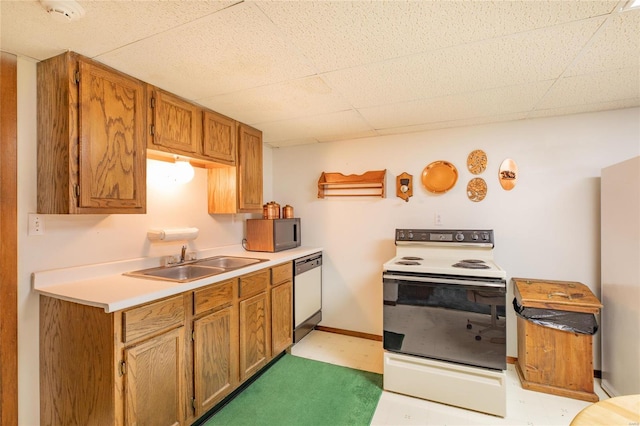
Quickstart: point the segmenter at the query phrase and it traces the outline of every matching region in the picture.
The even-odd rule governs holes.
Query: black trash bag
[[[525,307],[518,304],[517,300],[514,298],[513,302],[514,310],[518,316],[539,325],[564,331],[590,335],[594,335],[598,329],[598,323],[595,315],[591,313],[583,313],[557,310]]]

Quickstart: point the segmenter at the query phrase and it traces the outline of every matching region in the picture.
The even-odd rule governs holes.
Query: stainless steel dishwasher
[[[294,260],[294,343],[298,342],[312,330],[322,320],[322,253],[314,253],[314,254],[299,258]]]

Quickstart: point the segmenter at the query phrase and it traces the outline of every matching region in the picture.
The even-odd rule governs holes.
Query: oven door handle
[[[445,279],[428,277],[422,277],[399,275],[395,275],[387,273],[383,273],[383,279],[391,279],[404,281],[408,281],[430,283],[452,284],[467,285],[477,287],[500,288],[506,288],[506,284],[504,282],[500,283],[493,283],[489,282],[465,280],[453,279]]]

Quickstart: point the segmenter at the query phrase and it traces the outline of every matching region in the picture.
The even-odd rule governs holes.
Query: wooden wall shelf
[[[331,173],[323,172],[320,177],[318,183],[318,198],[341,196],[345,197],[372,196],[385,198],[385,181],[386,169],[379,171],[369,171],[359,175],[345,175],[341,173]]]

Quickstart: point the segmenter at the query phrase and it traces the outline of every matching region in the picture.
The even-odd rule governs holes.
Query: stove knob
[[[482,239],[486,241],[487,240],[489,239],[489,235],[487,233],[483,233],[482,235]]]
[[[405,238],[404,231],[403,233],[402,231],[398,233],[398,238],[399,240],[403,240]]]
[[[477,241],[479,237],[478,234],[474,234],[476,233],[472,234],[472,240]]]
[[[456,241],[463,241],[465,237],[464,236],[462,233],[457,233],[455,237]]]
[[[414,236],[412,232],[408,232],[410,233],[408,235],[409,239],[413,239]]]

